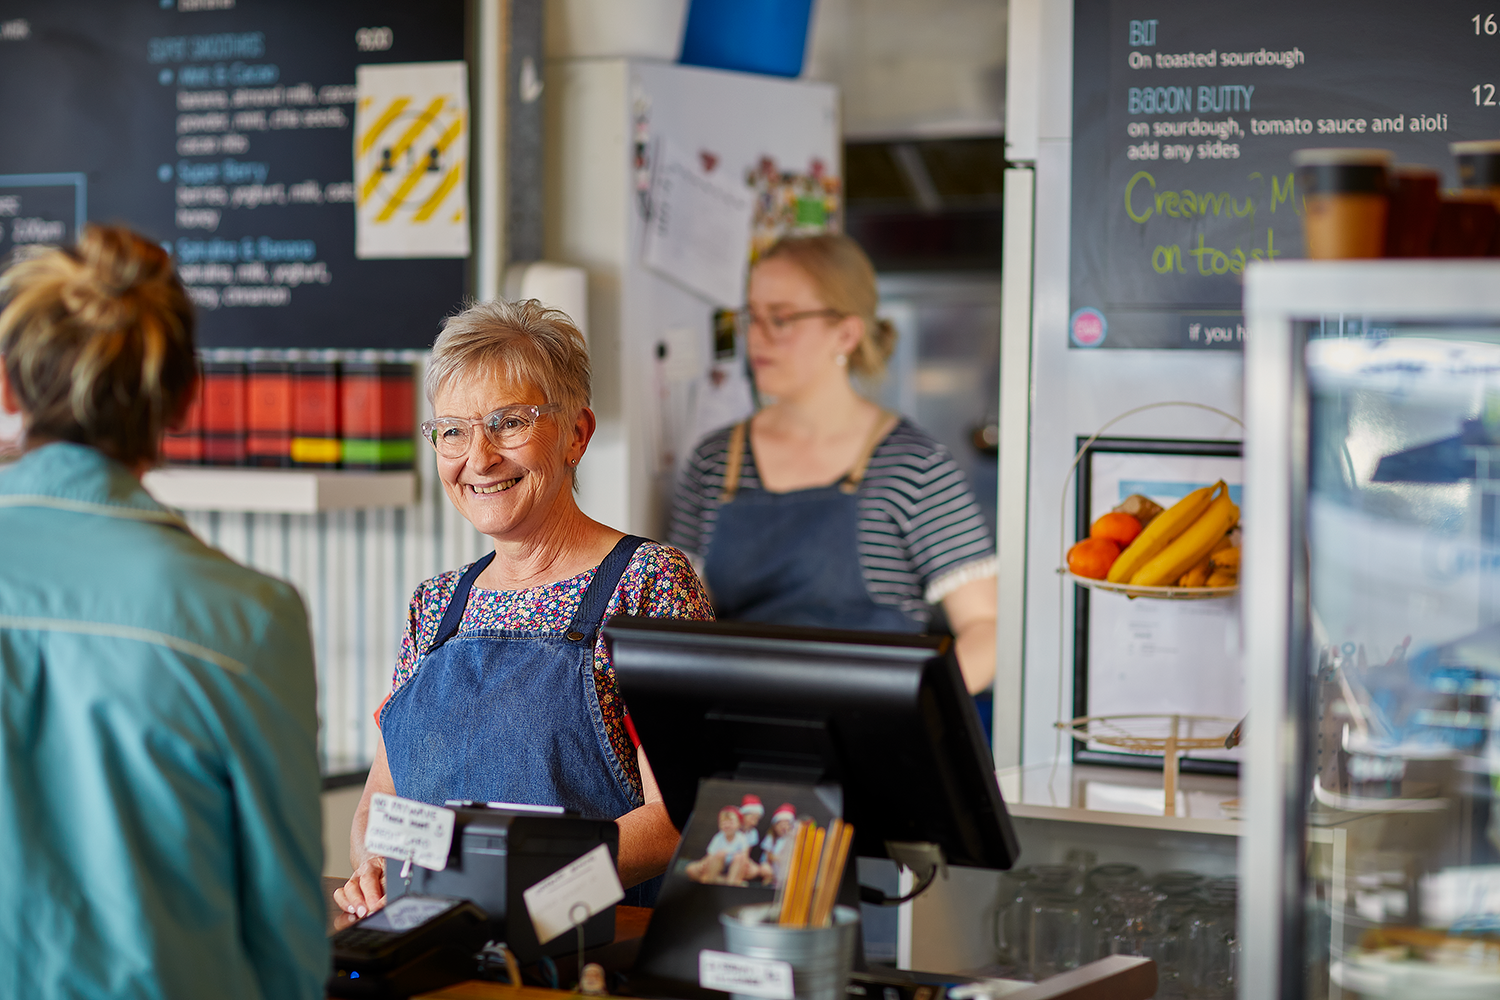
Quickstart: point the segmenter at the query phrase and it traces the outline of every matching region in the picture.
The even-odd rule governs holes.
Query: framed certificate
[[[1180,601],[1130,597],[1075,586],[1073,715],[1184,714],[1242,717],[1245,709],[1244,675],[1240,650],[1238,595],[1219,599]],[[1078,465],[1076,539],[1087,537],[1092,522],[1133,494],[1142,494],[1167,509],[1191,491],[1224,479],[1233,500],[1239,504],[1243,480],[1240,442],[1127,438],[1100,438],[1089,445]],[[1074,741],[1073,756],[1077,762],[1160,768],[1161,756],[1128,753],[1099,744]],[[1198,751],[1182,760],[1182,771],[1238,773],[1239,750]]]

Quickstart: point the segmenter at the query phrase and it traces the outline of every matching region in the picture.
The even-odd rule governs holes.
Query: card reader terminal
[[[391,901],[387,906],[333,936],[334,973],[327,986],[331,995],[350,997],[401,997],[472,977],[476,966],[474,955],[484,944],[487,929],[485,912],[468,900],[410,895]]]

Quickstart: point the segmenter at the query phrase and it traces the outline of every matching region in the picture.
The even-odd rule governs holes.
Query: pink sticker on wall
[[[1091,307],[1083,307],[1074,312],[1070,320],[1070,339],[1075,346],[1086,348],[1096,347],[1103,343],[1107,335],[1107,322],[1101,311]]]

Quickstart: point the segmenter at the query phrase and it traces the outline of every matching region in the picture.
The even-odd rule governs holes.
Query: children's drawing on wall
[[[839,178],[829,173],[823,161],[815,158],[809,164],[805,173],[782,170],[771,157],[762,157],[756,166],[747,171],[746,180],[755,196],[750,258],[752,264],[784,235],[840,231],[841,225],[841,204],[842,186]]]

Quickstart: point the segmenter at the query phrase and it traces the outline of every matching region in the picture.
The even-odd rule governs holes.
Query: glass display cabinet
[[[1500,697],[1500,261],[1300,261],[1252,266],[1246,278],[1245,521],[1255,527],[1245,544],[1242,599],[1248,702],[1239,924],[1240,998],[1500,998]]]

